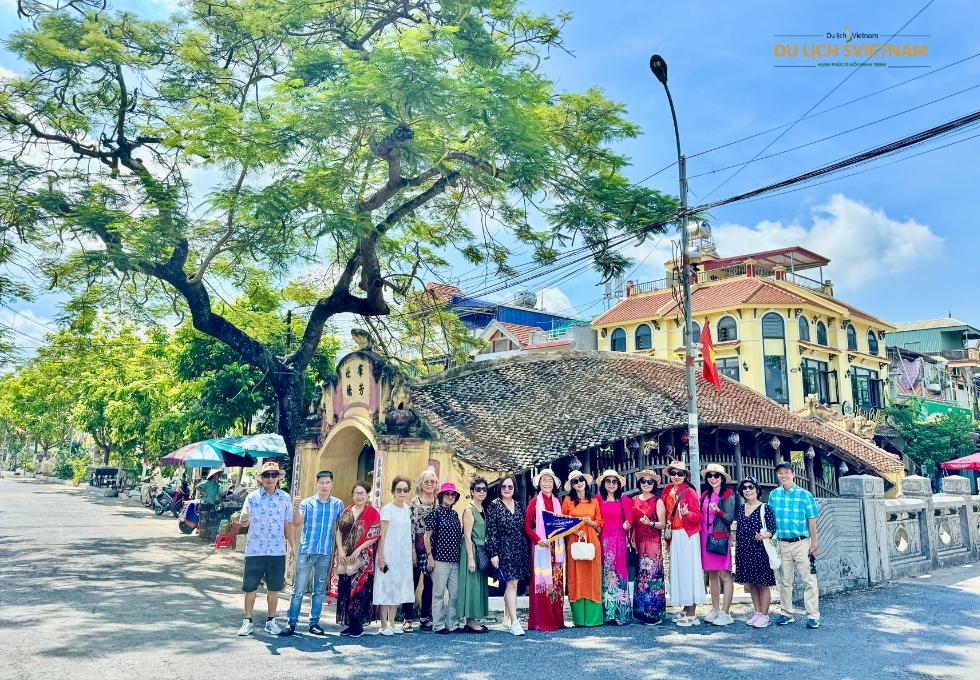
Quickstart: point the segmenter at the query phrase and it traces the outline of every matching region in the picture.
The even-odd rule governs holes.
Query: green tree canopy
[[[27,22],[5,44],[28,67],[0,88],[2,135],[22,152],[0,162],[0,230],[33,246],[48,284],[75,296],[77,312],[107,305],[150,317],[187,314],[196,330],[222,342],[269,380],[277,400],[280,432],[292,448],[303,416],[308,375],[329,318],[344,312],[368,318],[387,315],[430,269],[438,273],[453,248],[473,263],[488,262],[510,273],[510,237],[545,264],[570,246],[584,248],[604,276],[619,272],[629,263],[615,246],[618,235],[641,238],[660,231],[675,212],[675,202],[653,190],[629,184],[622,172],[628,160],[611,145],[639,134],[621,107],[595,90],[560,93],[539,69],[549,50],[563,48],[561,29],[566,16],[538,16],[523,10],[516,0],[247,0],[195,1],[165,22],[104,8],[102,0],[63,0],[60,8],[40,2],[21,3]],[[327,282],[310,302],[294,347],[277,347],[252,332],[221,304],[222,290],[250,291],[258,274],[280,287],[314,264],[324,269]]]
[[[884,414],[889,423],[894,427],[905,442],[904,454],[916,463],[934,471],[939,464],[972,453],[975,447],[974,436],[976,424],[971,415],[961,410],[954,410],[934,418],[927,420],[924,405],[920,399],[911,399],[904,403],[891,405],[885,409]]]

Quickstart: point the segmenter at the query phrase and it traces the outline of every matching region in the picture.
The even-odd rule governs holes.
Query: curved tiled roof
[[[603,443],[686,425],[684,365],[637,355],[591,351],[539,352],[471,364],[409,383],[412,406],[436,436],[451,445],[460,458],[483,469],[520,471]],[[836,449],[840,457],[880,475],[903,469],[900,460],[871,443],[814,420],[804,419],[739,383],[722,376],[722,393],[698,377],[699,418],[702,425],[765,430],[773,433],[799,435],[824,448]]]

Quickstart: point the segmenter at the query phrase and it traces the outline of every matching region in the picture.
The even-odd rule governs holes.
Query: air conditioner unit
[[[931,392],[939,394],[942,391],[941,384],[933,382],[926,385],[926,389]]]

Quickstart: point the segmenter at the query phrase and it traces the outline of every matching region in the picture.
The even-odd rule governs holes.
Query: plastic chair
[[[232,522],[229,527],[229,532],[226,534],[220,534],[216,537],[214,547],[217,549],[224,547],[234,549],[237,544],[237,537],[240,526],[237,522]]]

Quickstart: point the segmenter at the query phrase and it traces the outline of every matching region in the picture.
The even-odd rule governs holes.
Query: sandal
[[[411,620],[405,620],[402,626],[402,631],[406,633],[413,632],[413,624]]]

